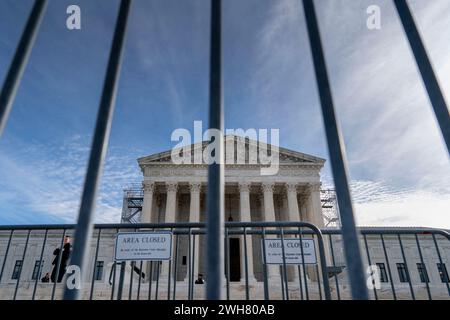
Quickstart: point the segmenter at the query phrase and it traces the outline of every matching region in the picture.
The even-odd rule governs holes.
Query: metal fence
[[[351,197],[348,185],[348,178],[345,151],[341,131],[336,116],[313,0],[303,0],[304,11],[322,110],[329,152],[340,212],[345,252],[353,299],[367,299],[368,295],[364,275],[362,259],[354,217]],[[97,190],[108,143],[126,32],[128,15],[132,0],[122,0],[120,6],[108,63],[84,185],[77,225],[75,231],[75,240],[72,261],[83,269],[86,264],[87,246],[91,239],[94,210]],[[224,226],[223,219],[224,166],[222,162],[209,165],[208,175],[208,205],[206,236],[208,237],[206,255],[206,266],[209,279],[207,286],[209,299],[219,299],[224,297],[220,291],[224,264],[222,255]],[[448,109],[410,10],[405,0],[393,0],[417,63],[446,144],[450,151],[450,118]],[[47,4],[47,0],[36,0],[23,32],[0,94],[0,135],[4,128],[23,74]],[[221,42],[221,0],[211,0],[211,23],[209,109],[209,128],[223,130],[222,67]],[[66,291],[65,299],[78,299],[80,292],[76,289]],[[223,151],[223,140],[218,146]]]
[[[227,299],[238,299],[253,300],[271,299],[294,300],[351,299],[349,271],[344,256],[343,238],[339,229],[325,229],[321,231],[311,224],[299,222],[227,222],[224,235],[224,272],[221,276],[223,283],[217,290]],[[117,224],[95,225],[92,242],[88,245],[89,253],[83,282],[79,290],[81,299],[140,300],[206,299],[206,286],[210,280],[201,249],[205,244],[205,223],[173,223],[169,224]],[[450,236],[448,232],[436,229],[396,228],[362,228],[359,241],[365,253],[364,266],[376,266],[377,275],[365,274],[365,283],[374,283],[369,299],[450,299],[449,281],[447,268],[450,264]],[[55,249],[64,250],[64,238],[74,234],[75,225],[48,225],[38,226],[0,227],[0,299],[50,300],[63,298],[63,291],[71,281],[64,268],[72,262],[63,260],[62,255],[54,255]],[[162,261],[117,261],[115,257],[117,235],[124,232],[171,232],[173,250],[170,259]],[[277,260],[273,262],[274,249],[270,246],[278,243]],[[44,279],[47,273],[52,273],[48,282]],[[292,251],[294,244],[299,245]]]

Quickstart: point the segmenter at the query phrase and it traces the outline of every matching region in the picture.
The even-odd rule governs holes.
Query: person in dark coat
[[[198,278],[195,280],[195,284],[204,284],[203,274],[198,274]]]
[[[71,246],[70,241],[70,237],[66,236],[64,240],[64,244],[60,262],[59,272],[58,272],[57,271],[58,262],[60,253],[60,249],[56,248],[52,254],[56,256],[55,257],[52,262],[53,267],[54,266],[50,277],[52,282],[55,282],[56,277],[57,273],[58,273],[58,276],[57,283],[61,282],[64,275],[66,271],[68,261],[70,256]]]
[[[46,283],[50,282],[50,274],[47,272],[43,278],[40,280],[44,283]]]

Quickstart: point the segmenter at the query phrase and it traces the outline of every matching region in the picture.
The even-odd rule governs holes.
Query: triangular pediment
[[[225,159],[227,164],[234,163],[241,164],[245,157],[245,164],[250,164],[252,160],[259,159],[260,154],[267,156],[275,156],[278,154],[280,164],[310,164],[323,165],[325,161],[324,159],[314,156],[280,147],[275,146],[258,141],[233,135],[228,135],[224,137],[225,153]],[[172,164],[172,150],[162,152],[137,159],[140,166],[146,165],[157,164]],[[195,151],[202,151],[209,144],[208,140],[203,142],[189,145],[173,150],[180,155],[186,155],[185,152],[189,153],[193,163],[195,163],[194,159],[194,155],[200,153]]]

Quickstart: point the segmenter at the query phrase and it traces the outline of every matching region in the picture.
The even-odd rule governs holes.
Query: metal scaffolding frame
[[[141,218],[144,194],[143,189],[141,184],[132,184],[124,188],[123,193],[123,200],[121,216],[121,223],[142,223]],[[320,194],[322,207],[322,212],[324,219],[324,223],[325,227],[329,227],[340,228],[339,212],[338,207],[336,193],[334,189],[330,188],[324,188],[320,190]]]

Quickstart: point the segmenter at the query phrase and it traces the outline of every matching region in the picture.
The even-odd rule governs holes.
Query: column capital
[[[192,193],[199,193],[201,189],[201,183],[199,182],[190,182],[189,185],[191,194]]]
[[[308,184],[308,188],[309,188],[311,192],[316,192],[320,191],[321,185],[321,183],[310,183],[312,184]]]
[[[260,204],[263,205],[264,201],[264,197],[263,193],[258,193],[257,196],[257,202],[258,200]]]
[[[143,181],[142,183],[142,187],[144,192],[153,192],[155,187],[155,183],[150,181]]]
[[[289,194],[289,192],[293,192],[297,193],[297,190],[298,184],[296,183],[289,182],[285,184],[286,190]]]
[[[301,203],[306,202],[308,198],[308,194],[304,193],[300,193],[299,196],[300,201]]]
[[[239,190],[241,193],[244,192],[250,192],[251,182],[239,182],[238,186]]]
[[[156,201],[158,202],[156,202],[159,207],[163,206],[162,205],[162,203],[163,199],[161,194],[160,193],[156,193]]]
[[[272,193],[274,189],[274,183],[262,183],[262,189],[263,193],[270,192]]]
[[[176,182],[166,182],[167,193],[168,192],[176,192],[178,189],[178,183]]]

